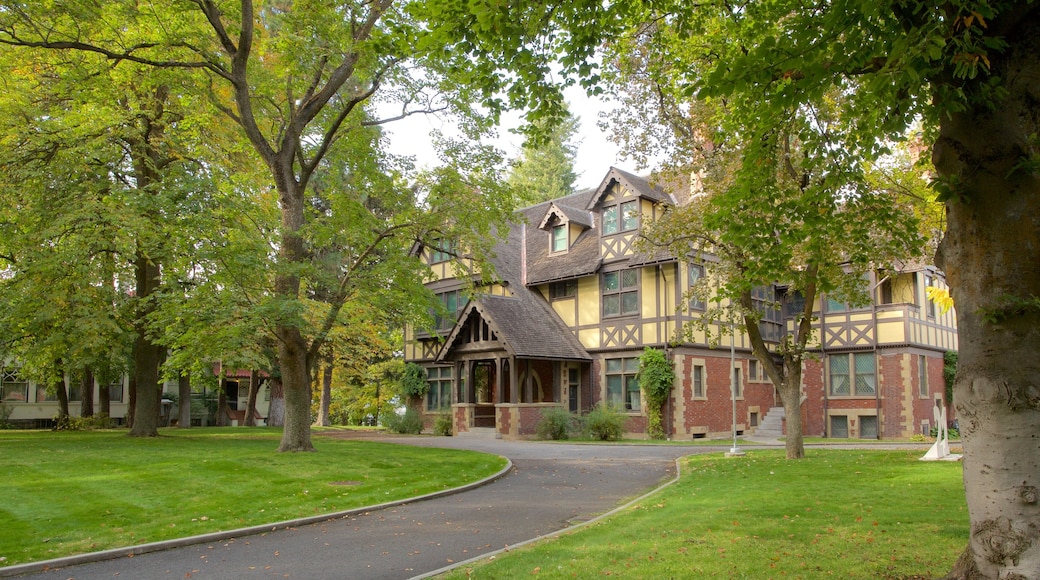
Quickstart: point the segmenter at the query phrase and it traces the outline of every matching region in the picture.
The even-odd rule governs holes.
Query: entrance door
[[[494,361],[481,361],[474,364],[473,371],[473,386],[475,398],[474,419],[474,427],[495,427],[495,412],[496,394],[495,390],[496,380],[496,369]]]

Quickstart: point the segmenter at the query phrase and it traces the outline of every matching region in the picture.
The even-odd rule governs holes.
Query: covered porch
[[[562,407],[574,412],[585,410],[591,403],[591,359],[570,332],[561,338],[552,326],[518,310],[523,301],[502,297],[485,297],[469,304],[445,342],[437,358],[438,362],[454,365],[455,389],[452,408],[455,434],[493,430],[496,437],[513,439],[533,436],[545,408]]]

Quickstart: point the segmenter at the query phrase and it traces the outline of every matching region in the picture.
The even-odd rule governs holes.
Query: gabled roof
[[[545,212],[544,216],[538,226],[539,229],[545,229],[550,220],[554,216],[560,216],[563,221],[580,225],[586,228],[594,227],[594,219],[590,211],[583,209],[571,207],[555,201],[550,201],[548,207]]]
[[[550,254],[549,240],[541,231],[527,232],[526,239],[526,284],[537,284],[589,275],[598,271],[602,261],[599,245],[598,231],[593,223],[591,227],[583,231],[576,239],[572,240],[566,253]],[[562,208],[569,208],[587,214],[588,210],[575,208],[584,208],[596,190],[586,190],[581,192],[521,210],[521,220],[525,218],[531,223],[536,223],[545,217],[551,205]],[[509,242],[519,248],[521,234],[521,227],[514,227]]]
[[[566,327],[539,293],[524,289],[514,297],[487,295],[472,299],[460,316],[437,356],[437,360],[447,360],[461,332],[472,315],[478,315],[489,327],[510,354],[517,357],[562,360],[591,360],[590,356],[571,330]]]
[[[612,166],[595,192],[588,201],[585,207],[588,211],[594,209],[609,189],[612,183],[617,182],[640,197],[657,202],[676,204],[675,199],[668,193],[658,186],[652,184],[645,178],[624,171]]]

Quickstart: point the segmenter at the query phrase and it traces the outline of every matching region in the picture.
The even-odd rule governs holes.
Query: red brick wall
[[[729,356],[711,357],[680,355],[676,367],[686,371],[680,378],[680,388],[674,390],[669,405],[678,405],[681,398],[685,404],[680,427],[683,432],[706,427],[709,434],[731,433],[733,420],[733,405],[730,393],[730,360]],[[737,423],[750,430],[749,407],[757,406],[760,422],[774,403],[772,383],[748,383],[748,361],[738,359],[742,372],[743,397],[737,400]],[[693,399],[692,371],[695,360],[704,362],[706,399]]]
[[[533,436],[536,432],[537,426],[541,419],[543,407],[519,407],[519,426],[518,435],[522,437]]]

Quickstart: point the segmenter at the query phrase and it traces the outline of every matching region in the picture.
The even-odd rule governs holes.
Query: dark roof
[[[472,301],[463,312],[448,339],[438,358],[444,358],[451,349],[457,334],[473,311],[477,312],[515,357],[563,360],[591,360],[590,356],[574,334],[551,309],[546,301],[538,292],[527,289],[523,289],[512,297],[490,295],[482,296]]]
[[[571,207],[563,204],[562,202],[550,201],[543,217],[538,224],[538,228],[544,228],[550,216],[557,214],[562,215],[568,222],[578,224],[588,228],[594,226],[594,219],[590,211],[581,208]]]
[[[611,167],[592,197],[587,201],[586,209],[592,210],[609,189],[612,182],[616,181],[639,196],[657,202],[675,204],[674,198],[660,187],[652,184],[645,178],[624,171],[615,167]]]

